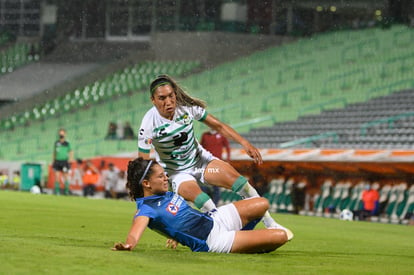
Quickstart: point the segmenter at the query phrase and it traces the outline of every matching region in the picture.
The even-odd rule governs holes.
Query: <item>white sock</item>
[[[263,218],[263,222],[266,228],[273,228],[280,229],[284,229],[286,228],[276,222],[271,216],[269,212],[270,211],[266,211]]]
[[[251,186],[247,181],[246,183],[241,190],[237,192],[240,195],[245,198],[247,198],[260,197],[255,188]],[[286,229],[282,225],[278,224],[271,216],[269,212],[270,211],[266,211],[262,220],[266,228]]]
[[[216,206],[212,200],[213,199],[209,199],[209,201],[208,199],[200,209],[202,212],[206,212],[211,211],[217,208],[216,207]]]
[[[242,189],[237,192],[238,194],[244,198],[249,198],[260,197],[260,196],[257,192],[255,188],[250,185],[249,182],[246,182]]]

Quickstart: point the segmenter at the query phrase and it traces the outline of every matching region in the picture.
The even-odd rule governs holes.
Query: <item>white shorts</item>
[[[232,248],[236,232],[242,229],[242,222],[239,214],[234,204],[231,203],[220,207],[216,211],[208,213],[213,219],[214,223],[213,227],[206,241],[209,248],[209,252],[226,253],[230,253]]]
[[[199,158],[194,167],[186,170],[180,171],[173,171],[168,173],[170,179],[173,192],[178,193],[178,190],[181,183],[187,181],[195,181],[202,184],[205,184],[204,176],[204,172],[208,164],[213,160],[218,158],[213,156],[210,152],[203,148],[200,152]]]

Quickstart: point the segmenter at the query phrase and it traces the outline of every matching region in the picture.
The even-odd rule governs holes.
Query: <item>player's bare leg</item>
[[[287,242],[287,236],[285,231],[281,229],[258,229],[260,230],[237,231],[235,237],[231,251],[231,252],[236,253],[264,253],[273,251]]]
[[[203,192],[196,181],[185,181],[180,184],[180,185],[177,191],[179,195],[180,195],[186,200],[194,202],[195,206],[204,212],[209,211],[216,209],[216,206],[212,200],[207,194]]]
[[[60,171],[55,171],[55,176],[54,189],[54,193],[57,195],[61,194],[60,193],[60,185],[62,174]]]
[[[273,251],[288,241],[287,233],[281,229],[259,229],[260,230],[237,231],[231,252],[244,253],[261,253]],[[235,206],[240,216],[243,227],[252,221],[262,217],[269,207],[269,203],[267,199],[259,197],[255,198],[247,199],[239,201],[233,203]]]

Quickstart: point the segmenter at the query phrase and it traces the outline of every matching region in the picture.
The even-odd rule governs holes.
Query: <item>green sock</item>
[[[237,193],[244,198],[260,197],[259,196],[259,195],[254,187],[251,186],[245,177],[241,176],[233,183],[231,190]]]
[[[69,193],[69,181],[65,181],[64,185],[65,183],[65,194],[68,195]]]
[[[203,212],[211,211],[212,210],[216,209],[216,206],[212,200],[206,193],[203,192],[199,194],[194,201],[195,206],[201,210]]]
[[[55,182],[55,194],[60,194],[60,183],[59,182]]]

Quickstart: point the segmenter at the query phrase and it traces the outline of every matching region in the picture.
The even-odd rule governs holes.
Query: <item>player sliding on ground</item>
[[[210,197],[202,191],[198,184],[209,184],[230,189],[245,198],[259,197],[258,193],[249,183],[247,179],[239,174],[230,164],[215,157],[201,146],[196,139],[193,130],[193,121],[196,120],[204,123],[210,128],[215,130],[224,136],[242,145],[248,155],[257,163],[262,163],[262,158],[259,151],[227,124],[220,121],[205,110],[206,104],[201,100],[191,97],[178,85],[176,81],[167,75],[160,75],[150,84],[150,92],[151,100],[154,106],[143,117],[138,137],[139,156],[149,160],[151,145],[156,150],[156,159],[166,171],[170,177],[173,191],[179,194],[187,200],[192,201],[201,211],[212,211],[217,207]],[[266,228],[284,229],[288,234],[289,240],[293,238],[292,232],[279,224],[270,216],[269,212],[265,211],[263,219]]]
[[[234,253],[263,253],[273,251],[287,242],[288,238],[286,231],[279,229],[264,229],[252,230],[261,219],[270,205],[265,198],[258,197],[239,201],[219,207],[210,212],[203,213],[193,208],[187,204],[183,197],[175,193],[168,191],[169,185],[167,176],[164,170],[156,161],[138,158],[128,163],[127,184],[131,200],[137,201],[137,212],[125,243],[116,243],[112,250],[131,250],[136,247],[143,233],[147,226],[171,239],[167,241],[167,247],[176,248],[177,242],[189,247],[193,251],[201,252]]]

